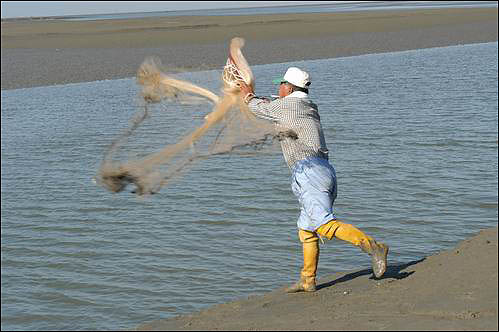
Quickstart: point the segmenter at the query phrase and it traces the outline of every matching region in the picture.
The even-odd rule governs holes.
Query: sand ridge
[[[450,8],[444,9],[426,9],[399,11],[364,11],[344,13],[284,14],[234,16],[188,16],[119,20],[81,21],[41,20],[2,20],[1,38],[2,60],[2,89],[9,89],[130,77],[134,77],[137,69],[147,56],[158,56],[172,71],[218,69],[222,68],[226,58],[228,41],[238,35],[247,41],[245,53],[251,65],[311,59],[328,58],[461,44],[497,41],[497,8]]]
[[[498,330],[498,265],[498,227],[483,230],[474,236],[459,243],[456,247],[425,258],[401,264],[390,264],[385,275],[378,280],[374,279],[370,268],[338,273],[318,280],[318,292],[290,294],[284,293],[284,287],[265,294],[214,306],[193,314],[145,323],[138,326],[136,330],[339,330]],[[321,259],[334,259],[325,250],[321,255]]]

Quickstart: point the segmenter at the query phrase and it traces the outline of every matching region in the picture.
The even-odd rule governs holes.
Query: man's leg
[[[378,243],[371,237],[367,235],[355,227],[337,220],[331,220],[331,221],[321,226],[316,230],[317,234],[324,236],[331,240],[334,237],[351,243],[361,248],[365,252],[372,256],[372,265],[374,274],[378,278],[382,276],[386,270],[387,264],[387,256],[389,248],[388,246],[382,243]]]
[[[300,292],[300,291],[313,292],[316,290],[316,283],[315,281],[318,263],[319,255],[319,249],[318,242],[319,238],[315,232],[306,231],[299,229],[299,237],[303,247],[303,267],[301,271],[301,277],[299,281],[290,287],[285,290],[289,293]]]

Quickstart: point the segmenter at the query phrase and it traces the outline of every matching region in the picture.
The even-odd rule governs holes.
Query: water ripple
[[[216,157],[196,163],[184,177],[145,201],[129,193],[111,195],[91,182],[106,146],[124,129],[135,108],[136,87],[133,79],[125,79],[60,86],[2,91],[2,330],[100,330],[131,329],[142,321],[164,318],[253,294],[260,294],[289,283],[299,272],[302,256],[295,226],[300,211],[290,187],[289,173],[277,146],[256,157],[239,154]],[[260,93],[274,93],[273,77],[293,65],[307,68],[315,81],[310,96],[318,103],[331,158],[338,175],[338,198],[334,206],[338,216],[391,245],[391,262],[409,262],[450,247],[479,229],[497,225],[497,110],[497,43],[489,43],[342,58],[253,66]],[[160,107],[128,146],[131,155],[154,151],[202,120],[203,107],[183,108],[169,104],[167,113]],[[356,248],[339,241],[330,241],[322,250],[319,276],[343,270],[367,268],[371,261]],[[180,74],[183,79],[193,80],[218,92],[219,70]]]

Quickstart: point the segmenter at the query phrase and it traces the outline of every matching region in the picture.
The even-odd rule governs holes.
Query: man
[[[377,278],[381,277],[386,270],[388,249],[387,245],[375,241],[369,236],[353,226],[338,220],[333,211],[333,204],[337,194],[337,188],[335,168],[328,162],[328,150],[326,146],[317,106],[308,97],[308,91],[311,83],[309,74],[296,67],[292,67],[287,70],[283,78],[273,83],[279,83],[279,98],[272,101],[256,97],[251,87],[243,83],[240,87],[243,99],[250,109],[257,117],[269,120],[274,122],[279,131],[293,133],[282,138],[281,145],[284,157],[292,173],[292,189],[299,201],[301,208],[301,213],[297,222],[299,238],[303,247],[303,256],[304,262],[299,281],[287,289],[289,293],[302,291],[311,292],[316,290],[316,276],[319,254],[319,248],[318,244],[319,236],[324,236],[330,240],[335,237],[353,244],[372,256],[372,266],[374,274]]]

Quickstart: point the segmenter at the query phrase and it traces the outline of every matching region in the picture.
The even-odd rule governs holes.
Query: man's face
[[[279,97],[281,98],[285,97],[290,94],[292,93],[292,89],[291,85],[285,82],[284,82],[280,84],[279,89]]]

